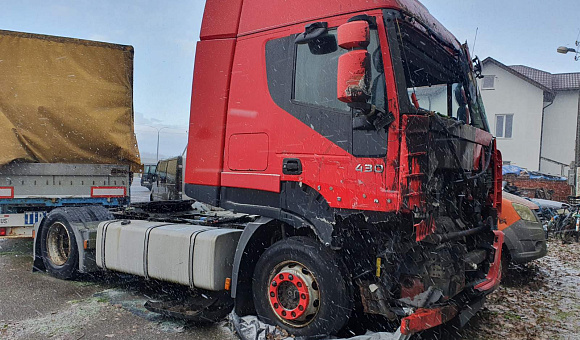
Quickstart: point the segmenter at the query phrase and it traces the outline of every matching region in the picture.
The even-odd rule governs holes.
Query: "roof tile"
[[[552,90],[559,90],[580,89],[580,72],[576,73],[572,73],[554,74],[526,66],[522,65],[514,65],[509,67],[522,75],[539,83]]]

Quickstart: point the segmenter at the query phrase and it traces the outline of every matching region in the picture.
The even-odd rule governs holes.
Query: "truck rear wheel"
[[[43,223],[44,227],[41,232],[41,244],[42,259],[46,269],[51,276],[61,279],[73,279],[78,273],[79,255],[75,236],[66,214],[60,211],[57,212],[53,211],[48,215]]]
[[[259,317],[267,323],[279,326],[298,336],[310,336],[326,334],[336,334],[347,322],[352,311],[351,291],[336,255],[330,250],[313,240],[305,237],[292,237],[278,242],[267,249],[256,264],[253,283],[253,294],[255,306]]]

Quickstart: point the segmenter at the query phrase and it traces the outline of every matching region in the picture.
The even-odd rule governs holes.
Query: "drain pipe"
[[[577,122],[577,126],[575,144],[575,152],[574,169],[575,179],[573,188],[574,192],[573,192],[572,196],[577,196],[578,194],[578,187],[577,187],[579,179],[578,169],[580,165],[580,90],[579,92],[578,107]]]
[[[543,143],[544,126],[543,125],[544,123],[545,109],[551,105],[552,105],[555,99],[555,94],[551,94],[551,99],[550,103],[545,106],[544,105],[542,111],[541,124],[540,143],[539,158],[538,167],[538,171],[541,171],[542,149]],[[578,146],[578,128],[577,131],[576,146]]]

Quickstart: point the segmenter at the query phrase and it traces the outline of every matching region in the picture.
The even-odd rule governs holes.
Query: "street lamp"
[[[557,52],[562,54],[566,54],[569,52],[575,53],[575,58],[574,56],[575,61],[576,61],[580,60],[580,50],[574,49],[575,48],[570,48],[563,46],[561,46],[557,48]],[[580,47],[580,41],[576,41],[575,44],[577,48]]]
[[[159,151],[160,135],[160,131],[167,128],[171,128],[169,127],[163,127],[159,128],[154,126],[146,125],[139,124],[139,125],[152,128],[156,130],[157,130],[157,140],[156,153],[156,157],[157,163],[159,160]]]
[[[156,156],[158,162],[159,160],[159,147],[160,135],[160,131],[164,129],[168,128],[170,127],[162,127],[157,129],[157,139]]]
[[[160,132],[164,129],[173,129],[178,131],[180,132],[172,132],[182,134],[184,130],[182,130],[167,126],[161,127],[157,127],[149,125],[139,124],[135,124],[135,125],[152,128],[156,130],[157,132],[157,139],[156,154],[156,158],[158,162],[159,160],[159,154],[160,136]],[[188,130],[187,129],[185,132],[186,136],[188,132]]]

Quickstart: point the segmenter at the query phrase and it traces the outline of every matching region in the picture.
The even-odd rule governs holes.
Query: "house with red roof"
[[[498,147],[502,151],[504,164],[511,164],[552,175],[567,176],[571,166],[580,156],[576,156],[577,146],[580,142],[579,134],[580,112],[580,72],[554,74],[523,65],[508,66],[488,56],[482,63],[483,70],[479,85],[492,133],[497,137]]]

